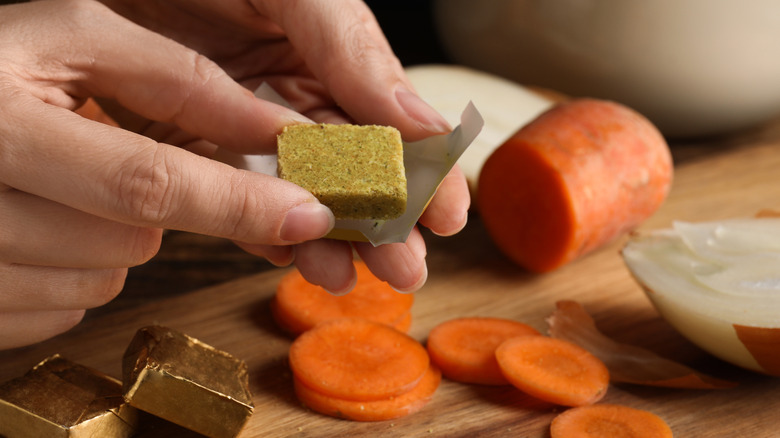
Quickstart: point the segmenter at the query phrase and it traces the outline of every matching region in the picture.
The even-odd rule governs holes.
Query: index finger
[[[292,184],[271,177],[239,170],[124,130],[89,121],[65,109],[45,102],[54,90],[91,93],[119,100],[123,105],[149,118],[173,122],[190,132],[224,146],[250,150],[275,147],[275,134],[286,124],[298,122],[301,116],[280,106],[260,101],[232,80],[213,63],[181,45],[123,19],[96,2],[33,2],[22,7],[43,9],[43,34],[34,40],[21,40],[27,55],[23,60],[40,57],[25,66],[37,80],[24,83],[25,77],[1,80],[0,107],[4,113],[0,120],[0,181],[10,186],[109,219],[134,225],[178,229],[219,236],[250,243],[285,244],[321,237],[332,227],[332,214],[309,193]],[[22,19],[18,26],[31,25]]]
[[[445,119],[418,97],[369,8],[360,0],[315,0],[292,2],[285,0],[255,1],[251,2],[259,10],[281,26],[292,44],[306,62],[307,66],[326,87],[341,108],[361,124],[375,124],[395,126],[407,141],[418,140],[435,134],[448,133],[451,129]]]

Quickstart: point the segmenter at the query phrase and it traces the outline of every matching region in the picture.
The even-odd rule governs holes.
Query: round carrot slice
[[[544,336],[526,336],[509,339],[496,348],[496,357],[503,374],[511,384],[528,394],[542,400],[566,406],[580,406],[594,403],[599,400],[606,394],[609,383],[609,373],[605,365],[597,358],[586,350],[570,342]]]
[[[367,401],[387,398],[407,392],[418,383],[428,368],[430,363],[426,350],[419,342],[407,335],[387,325],[358,318],[342,318],[321,323],[298,337],[290,347],[289,356],[290,365],[294,376],[307,386],[327,396],[349,400]]]
[[[292,270],[280,280],[272,304],[272,314],[277,324],[285,330],[297,335],[324,321],[346,317],[359,317],[391,325],[403,320],[410,310],[414,301],[414,295],[399,293],[388,284],[375,276],[362,261],[356,261],[357,283],[350,293],[340,296],[333,295],[324,289],[305,280],[298,270]]]
[[[552,421],[550,429],[551,438],[593,438],[616,437],[668,438],[672,438],[673,434],[671,429],[662,418],[650,412],[625,406],[610,404],[597,404],[595,405],[583,406],[570,409],[560,414]]]
[[[431,400],[441,381],[441,372],[431,365],[423,376],[419,383],[408,392],[390,398],[371,401],[360,401],[340,399],[324,395],[310,388],[295,378],[294,382],[296,395],[303,404],[315,411],[330,416],[357,421],[380,421],[398,418],[412,414],[423,408]]]
[[[464,317],[443,322],[430,331],[427,342],[427,348],[431,361],[439,367],[445,377],[459,382],[492,385],[505,385],[509,383],[500,370],[495,353],[496,348],[504,341],[517,336],[541,335],[535,328],[523,323],[508,319],[489,317]]]

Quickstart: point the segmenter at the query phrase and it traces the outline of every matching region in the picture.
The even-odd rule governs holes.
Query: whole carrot
[[[673,173],[671,155],[666,142],[655,126],[640,114],[618,103],[593,99],[574,99],[557,105],[521,129],[491,154],[481,170],[476,201],[483,223],[496,245],[513,261],[531,271],[542,272],[553,270],[603,245],[636,226],[656,211],[664,201],[670,189]]]

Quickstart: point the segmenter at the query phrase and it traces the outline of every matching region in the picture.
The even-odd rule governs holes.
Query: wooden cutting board
[[[603,401],[651,410],[665,419],[678,437],[776,437],[780,435],[780,380],[740,370],[715,359],[687,342],[659,317],[623,265],[618,252],[623,239],[561,269],[545,275],[531,275],[510,264],[491,243],[475,214],[467,228],[460,235],[446,239],[426,234],[429,245],[429,283],[416,294],[411,335],[423,342],[430,328],[449,318],[467,315],[499,316],[521,320],[545,331],[545,321],[558,299],[577,299],[591,312],[601,330],[619,341],[636,344],[720,378],[736,380],[741,384],[735,389],[713,391],[664,389],[614,384]],[[241,437],[338,437],[360,436],[383,437],[549,437],[549,423],[560,409],[535,400],[510,387],[484,387],[444,381],[430,404],[423,411],[403,419],[374,423],[357,423],[330,418],[308,411],[296,401],[285,356],[291,341],[271,323],[268,305],[276,284],[287,269],[278,269],[195,292],[95,318],[52,340],[26,348],[0,352],[0,382],[20,375],[39,361],[54,353],[119,377],[123,350],[137,329],[148,324],[166,324],[247,361],[256,410]],[[780,205],[780,126],[774,126],[715,144],[691,144],[675,148],[676,174],[672,194],[660,211],[642,226],[646,229],[668,226],[672,219],[701,220],[751,215],[762,208]],[[145,437],[193,436],[187,432],[163,423],[141,435]]]

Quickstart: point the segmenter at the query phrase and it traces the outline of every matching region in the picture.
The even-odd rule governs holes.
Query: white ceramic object
[[[685,137],[718,134],[751,126],[780,115],[780,3],[776,0],[715,1],[706,0],[436,0],[434,12],[440,36],[446,49],[457,62],[529,84],[551,88],[568,94],[617,100],[643,113],[668,137]]]

